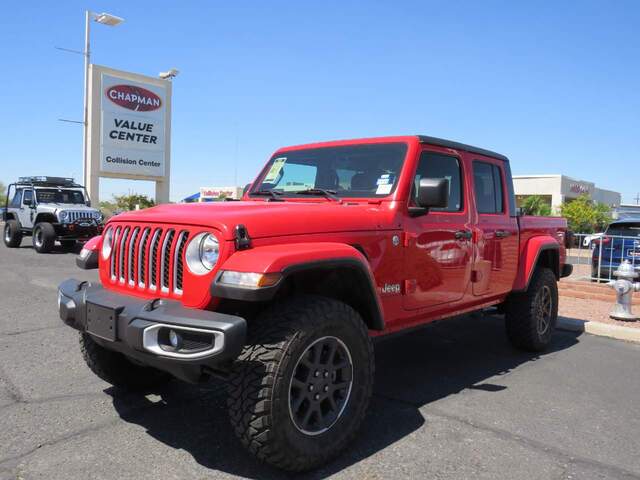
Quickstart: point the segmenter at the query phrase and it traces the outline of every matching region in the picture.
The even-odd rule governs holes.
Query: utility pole
[[[634,196],[634,200],[636,201],[636,205],[640,205],[640,193],[637,193],[635,198]]]

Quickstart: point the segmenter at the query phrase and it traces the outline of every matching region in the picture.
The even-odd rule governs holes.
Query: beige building
[[[563,175],[557,174],[555,175],[518,175],[513,177],[514,188],[517,206],[521,205],[522,201],[529,196],[538,195],[545,199],[554,214],[558,214],[563,203],[577,198],[582,195],[587,195],[594,201],[606,204],[613,208],[618,207],[621,202],[621,193],[596,187],[595,183],[576,179]]]

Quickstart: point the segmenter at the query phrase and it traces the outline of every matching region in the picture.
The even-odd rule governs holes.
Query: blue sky
[[[421,133],[448,138],[499,151],[511,157],[514,174],[560,173],[595,182],[600,187],[620,191],[627,203],[640,191],[640,2],[512,2],[508,1],[430,2],[279,2],[183,2],[179,1],[14,2],[0,21],[0,51],[4,72],[0,81],[0,180],[6,184],[22,174],[81,175],[82,127],[59,122],[58,118],[82,119],[82,56],[57,51],[54,46],[82,49],[84,8],[123,16],[127,22],[115,28],[94,24],[92,38],[93,62],[150,75],[175,66],[181,72],[174,82],[172,132],[172,199],[179,199],[206,185],[233,185],[237,160],[238,184],[249,182],[269,155],[279,146],[322,140],[383,135]],[[102,181],[102,197],[129,191],[152,193],[151,183]]]

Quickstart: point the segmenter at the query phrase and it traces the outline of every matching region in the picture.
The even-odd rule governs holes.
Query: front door
[[[404,308],[415,309],[437,305],[457,300],[462,297],[470,281],[472,246],[469,207],[465,192],[464,169],[462,160],[456,156],[425,150],[421,154],[414,179],[414,184],[409,204],[414,202],[417,186],[421,178],[447,178],[449,182],[449,199],[447,208],[432,209],[425,215],[407,218],[405,226],[405,261]]]
[[[511,291],[516,274],[518,257],[519,233],[517,220],[509,210],[506,194],[505,171],[504,162],[492,159],[472,161],[473,174],[474,194],[478,216],[476,235],[477,239],[473,265],[473,294],[480,296],[491,296],[505,293]]]
[[[22,193],[22,200],[20,208],[18,211],[19,220],[23,228],[33,228],[33,219],[35,212],[34,208],[31,206],[35,205],[35,200],[33,197],[33,190],[29,189],[25,189]]]

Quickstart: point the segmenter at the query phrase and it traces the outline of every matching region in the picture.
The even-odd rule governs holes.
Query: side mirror
[[[91,201],[89,200],[88,199],[85,203],[87,207],[91,207]]]
[[[244,196],[251,186],[252,184],[253,183],[249,183],[245,185],[243,189],[243,196]]]
[[[32,205],[32,200],[27,198],[24,198],[23,201],[23,205],[31,207]]]
[[[421,178],[416,197],[416,207],[410,207],[410,214],[416,216],[426,214],[430,208],[445,208],[448,206],[449,188],[449,180],[445,178]]]

